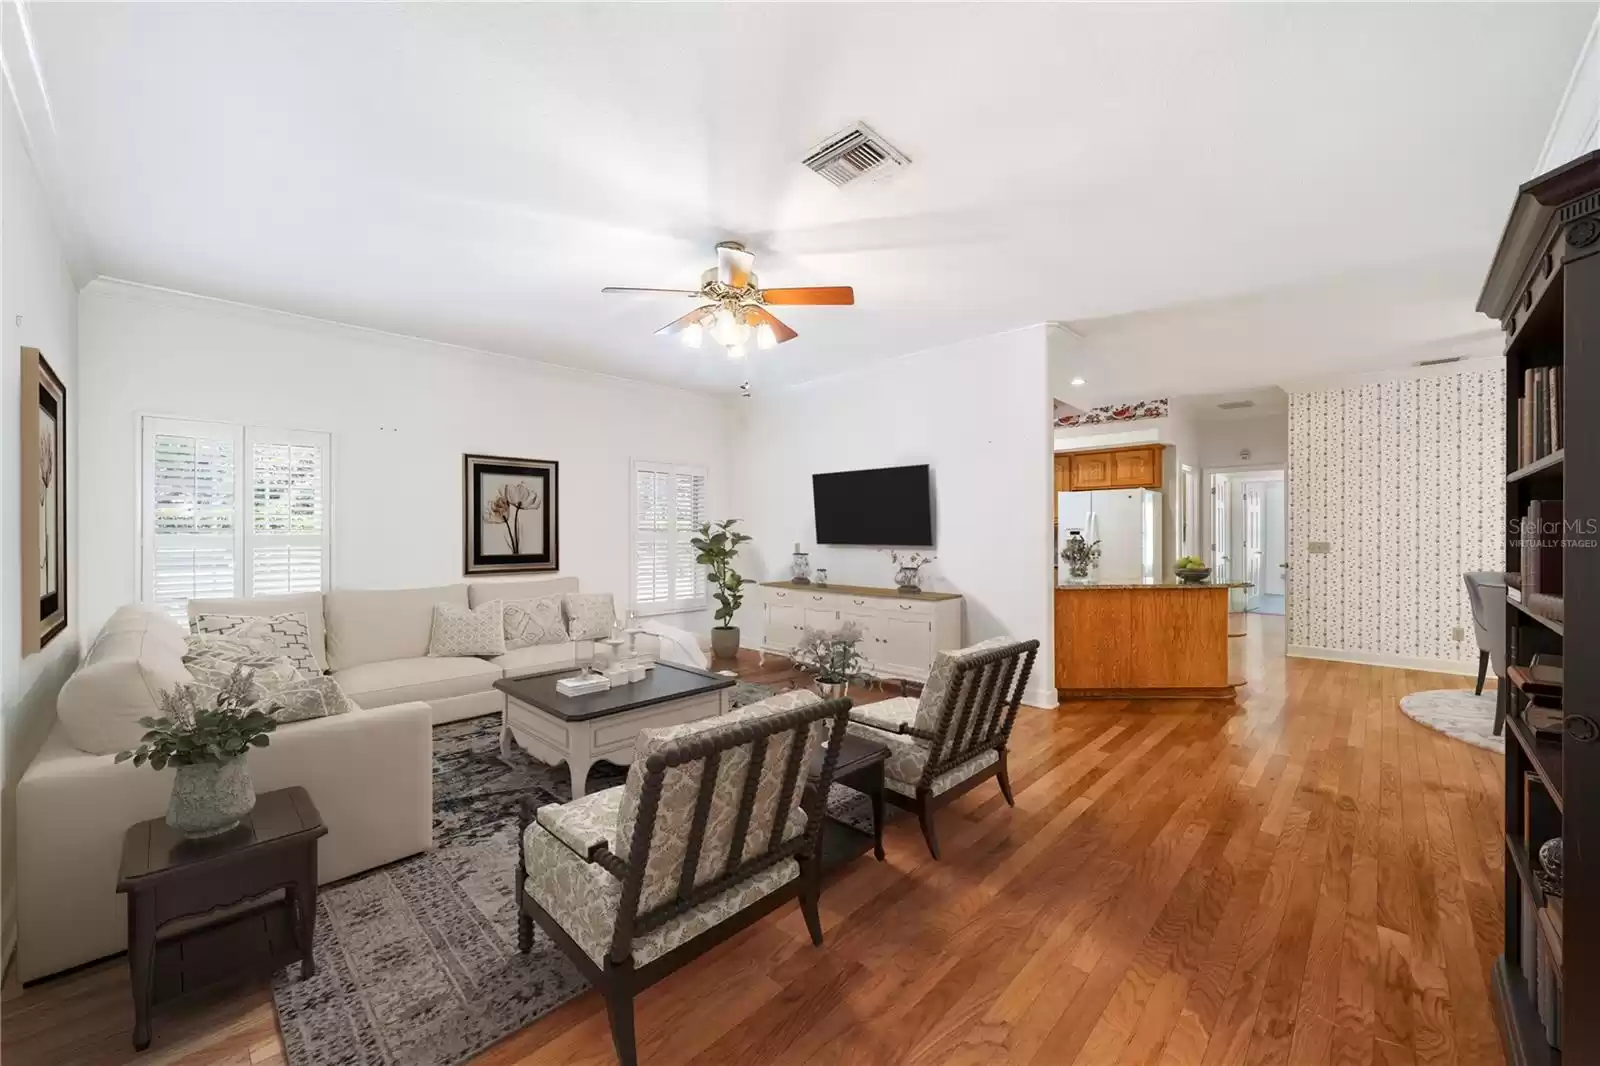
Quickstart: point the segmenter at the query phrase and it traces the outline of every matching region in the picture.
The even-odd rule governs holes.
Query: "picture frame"
[[[546,572],[559,570],[559,465],[557,461],[469,454],[464,456],[463,499],[463,574]]]
[[[68,585],[67,396],[65,386],[38,349],[23,346],[21,353],[20,596],[22,656],[41,651],[65,630],[68,624]]]

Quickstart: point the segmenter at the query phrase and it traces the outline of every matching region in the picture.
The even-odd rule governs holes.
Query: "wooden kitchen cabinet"
[[[1162,444],[1151,444],[1101,451],[1072,452],[1057,457],[1057,491],[1148,488],[1160,490],[1162,483]],[[1064,489],[1061,484],[1061,473],[1064,465],[1067,471],[1068,483]]]

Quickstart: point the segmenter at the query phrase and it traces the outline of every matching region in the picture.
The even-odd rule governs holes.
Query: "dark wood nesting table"
[[[847,734],[842,739],[835,769],[834,782],[864,793],[871,798],[875,832],[866,833],[838,819],[827,817],[822,832],[820,869],[826,873],[871,849],[878,861],[884,861],[883,826],[885,815],[885,781],[884,770],[889,751],[885,745]],[[808,781],[814,787],[820,777],[825,749],[820,749],[813,755],[808,771]],[[826,796],[821,801],[825,808]]]
[[[126,831],[117,891],[128,895],[128,955],[135,1007],[134,1048],[142,1051],[151,1043],[150,1017],[153,1007],[209,986],[270,973],[298,959],[303,979],[312,976],[317,877],[317,841],[328,832],[306,790],[298,786],[259,795],[254,810],[237,828],[211,838],[186,839],[157,818],[142,822]]]

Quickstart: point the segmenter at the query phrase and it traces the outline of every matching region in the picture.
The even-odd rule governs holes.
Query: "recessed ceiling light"
[[[1086,384],[1085,378],[1079,377],[1075,377],[1070,380],[1070,384],[1073,386],[1082,386]]]

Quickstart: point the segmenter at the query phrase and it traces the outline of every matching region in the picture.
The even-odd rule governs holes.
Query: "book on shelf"
[[[1563,688],[1563,676],[1561,667],[1544,665],[1526,666],[1514,665],[1507,668],[1506,673],[1511,683],[1521,691],[1531,696],[1540,696],[1553,698],[1558,706]]]
[[[1522,527],[1521,548],[1521,590],[1525,595],[1539,593],[1560,597],[1563,582],[1562,545],[1564,529],[1563,518],[1563,502],[1559,500],[1534,500],[1529,503]]]
[[[1518,467],[1526,466],[1564,447],[1564,435],[1562,431],[1563,369],[1558,366],[1529,368],[1524,371],[1523,392],[1517,403],[1517,417]]]

